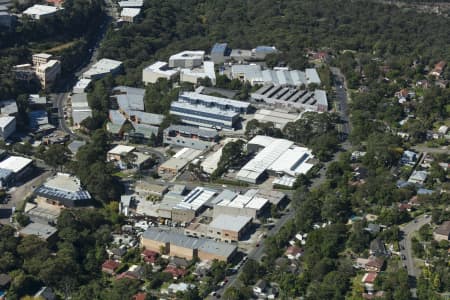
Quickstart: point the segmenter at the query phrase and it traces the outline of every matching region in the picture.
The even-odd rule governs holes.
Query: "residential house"
[[[285,254],[287,257],[287,258],[291,260],[298,259],[302,256],[303,252],[303,249],[297,246],[289,246],[286,251]]]
[[[376,279],[378,275],[378,273],[374,272],[367,272],[369,273],[365,273],[362,279],[362,283],[364,284],[365,291],[366,289],[369,293],[374,291],[374,284]]]
[[[434,230],[433,234],[433,238],[437,241],[439,241],[446,240],[446,241],[450,240],[450,221],[446,221],[444,222]]]
[[[400,160],[400,164],[405,165],[414,166],[418,159],[419,155],[413,151],[407,150],[405,151],[404,151]]]
[[[118,261],[107,259],[102,265],[102,272],[106,273],[110,275],[115,275],[115,271],[116,271],[120,264]]]
[[[420,171],[414,170],[409,179],[408,178],[408,182],[413,184],[422,185],[424,184],[427,178],[428,174],[428,172],[424,171]]]
[[[384,243],[381,239],[377,238],[377,239],[372,240],[370,244],[370,254],[377,257],[382,256],[387,256],[388,254],[388,253],[385,247]]]
[[[430,73],[430,75],[435,77],[438,78],[441,76],[443,71],[446,66],[446,62],[444,61],[440,61],[434,66],[433,70]]]
[[[141,256],[146,263],[154,264],[157,259],[159,255],[159,253],[148,249],[144,249],[141,254]]]
[[[259,279],[253,288],[253,293],[256,295],[260,295],[264,293],[266,289],[267,285],[267,282],[263,279]]]

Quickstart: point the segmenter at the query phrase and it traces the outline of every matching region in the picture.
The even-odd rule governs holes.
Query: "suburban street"
[[[419,230],[423,226],[431,222],[431,217],[424,215],[422,215],[400,228],[403,234],[402,238],[399,243],[404,249],[400,251],[401,255],[404,255],[405,259],[405,263],[407,270],[409,276],[413,278],[413,283],[421,271],[415,266],[413,255],[412,244],[411,240],[415,232]],[[415,283],[411,285],[412,289],[413,297],[415,294]]]

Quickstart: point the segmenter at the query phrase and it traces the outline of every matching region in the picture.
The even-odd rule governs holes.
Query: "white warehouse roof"
[[[11,156],[1,162],[0,163],[0,169],[6,169],[11,171],[15,173],[18,173],[24,169],[32,163],[33,161],[30,159],[18,156]]]
[[[36,4],[32,6],[23,11],[23,14],[28,15],[36,15],[40,16],[54,13],[59,10],[60,10],[58,7],[46,5],[44,5]]]
[[[242,230],[248,223],[252,221],[252,217],[246,216],[240,216],[228,215],[220,214],[212,220],[212,221],[209,225],[210,228],[233,231],[238,232]]]
[[[178,71],[174,69],[169,69],[168,66],[168,62],[158,61],[153,64],[145,68],[144,71],[150,71],[159,74],[164,75],[169,77],[173,76],[178,73]]]
[[[123,8],[122,13],[121,11],[121,16],[124,17],[135,17],[139,15],[141,11],[141,9],[139,8]]]
[[[198,187],[193,190],[186,196],[184,197],[183,201],[177,204],[174,208],[179,209],[189,209],[197,211],[197,210],[201,208],[204,204],[215,196],[216,192],[215,190],[207,189],[202,187]]]
[[[131,152],[135,150],[135,147],[131,146],[122,145],[118,145],[112,149],[109,152],[108,150],[108,154],[119,155],[124,154],[122,153],[127,153]]]
[[[170,56],[169,60],[174,60],[185,59],[189,58],[190,59],[199,59],[203,60],[205,53],[205,51],[201,50],[194,51],[188,50],[187,51],[183,51],[174,55]]]

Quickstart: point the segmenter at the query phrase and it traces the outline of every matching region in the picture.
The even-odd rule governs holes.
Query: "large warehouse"
[[[223,214],[228,215],[232,215],[247,216],[255,219],[259,217],[269,205],[268,199],[261,197],[255,193],[251,190],[242,195],[229,190],[224,190],[212,201],[214,204],[214,215],[215,217]]]
[[[206,239],[199,239],[186,236],[182,234],[151,227],[144,232],[141,239],[141,245],[147,249],[157,252],[160,252],[162,248],[164,249],[166,254],[190,260],[194,258],[197,258],[201,260],[212,260],[216,259],[220,261],[229,261],[237,251],[236,246],[224,243],[221,243]]]
[[[312,163],[308,162],[313,156],[310,149],[294,145],[294,142],[284,139],[279,139],[266,136],[255,136],[247,145],[247,151],[251,152],[255,152],[259,151],[254,158],[247,163],[237,174],[237,179],[245,182],[256,183],[260,181],[269,173],[273,175],[279,176],[288,175],[286,176],[296,177],[301,174],[305,174],[313,167]]]

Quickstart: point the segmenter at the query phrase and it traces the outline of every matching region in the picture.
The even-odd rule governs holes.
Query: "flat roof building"
[[[107,75],[108,74],[114,74],[118,73],[121,69],[122,65],[122,62],[120,61],[104,58],[102,58],[93,65],[90,69],[83,73],[83,78],[91,79],[94,80],[99,79]]]
[[[138,8],[143,6],[143,0],[129,0],[127,1],[119,1],[118,3],[121,8],[126,8],[131,7]]]
[[[170,56],[169,61],[169,67],[172,68],[178,68],[176,67],[185,68],[192,68],[196,67],[201,66],[204,60],[205,51],[183,51],[174,55]]]
[[[181,171],[192,161],[203,152],[200,150],[185,147],[178,152],[171,158],[163,163],[158,167],[158,175],[165,177],[173,177],[177,175]]]
[[[16,118],[13,116],[0,116],[0,138],[2,138],[4,140],[8,139],[9,136],[15,132],[16,128]]]
[[[153,64],[143,69],[142,74],[142,81],[146,84],[151,83],[155,83],[161,78],[162,78],[169,80],[174,80],[177,76],[179,73],[179,71],[175,69],[169,69],[168,64],[167,62],[158,61]]]
[[[80,127],[81,122],[87,118],[92,116],[92,111],[88,103],[87,94],[85,93],[76,93],[78,94],[74,94],[71,96],[72,116],[72,121],[74,126],[76,127]]]
[[[121,12],[121,17],[122,21],[132,23],[134,23],[136,19],[141,12],[141,9],[139,8],[131,8],[125,7],[127,8],[123,8]]]
[[[298,113],[289,113],[283,110],[275,109],[270,110],[268,109],[261,109],[255,112],[254,119],[255,119],[262,123],[272,122],[275,126],[277,128],[282,130],[286,125],[286,124],[290,122],[294,122],[300,118],[300,114]]]
[[[218,131],[212,130],[204,129],[192,126],[178,125],[172,125],[163,131],[163,143],[169,145],[179,146],[191,148],[201,150],[207,149],[211,147],[216,144],[219,139]]]
[[[185,68],[181,69],[180,74],[180,82],[187,82],[191,83],[195,85],[198,84],[200,79],[204,79],[209,78],[211,82],[212,86],[216,84],[216,78],[214,66],[214,62],[210,61],[206,61],[202,64],[204,65],[200,68]]]
[[[92,81],[91,79],[83,78],[81,78],[76,84],[73,89],[73,93],[85,93],[87,89],[90,85]]]
[[[246,232],[251,225],[253,218],[249,216],[231,215],[221,214],[214,217],[212,221],[208,226],[208,236],[212,238],[216,238],[225,241],[229,242],[234,241],[239,241]]]
[[[58,173],[49,179],[42,185],[35,190],[34,194],[39,197],[43,198],[48,203],[55,205],[69,207],[90,206],[92,198],[89,192],[81,187],[81,183],[79,179],[73,175],[65,173]]]
[[[30,168],[33,163],[33,161],[34,160],[23,157],[17,156],[10,156],[4,160],[0,162],[0,169],[4,169],[9,170],[14,173],[16,177],[21,174],[26,170]]]
[[[118,145],[116,146],[107,152],[107,161],[120,161],[122,158],[123,157],[130,153],[134,152],[137,149],[133,146],[122,145]]]
[[[233,49],[229,48],[227,43],[216,43],[212,48],[210,53],[211,59],[215,64],[222,64],[226,61],[230,59],[230,55],[232,50]]]
[[[36,223],[32,222],[25,227],[20,230],[19,234],[23,236],[34,235],[38,237],[43,240],[47,241],[51,239],[56,235],[57,229],[54,227],[46,224]]]
[[[57,77],[61,72],[61,62],[58,60],[53,60],[53,59],[45,63],[40,65],[36,67],[35,72],[41,84],[41,87],[45,89],[55,81]]]
[[[58,7],[45,5],[36,4],[26,9],[22,14],[28,16],[33,19],[38,20],[54,15],[59,12],[63,9]]]
[[[167,254],[174,256],[191,260],[191,259],[196,258],[203,260],[216,260],[228,262],[233,257],[237,250],[237,247],[229,244],[216,242],[211,240],[194,238],[188,237],[182,234],[155,228],[148,228],[143,234],[141,238],[141,245],[149,250],[159,252],[162,245],[165,249]]]

